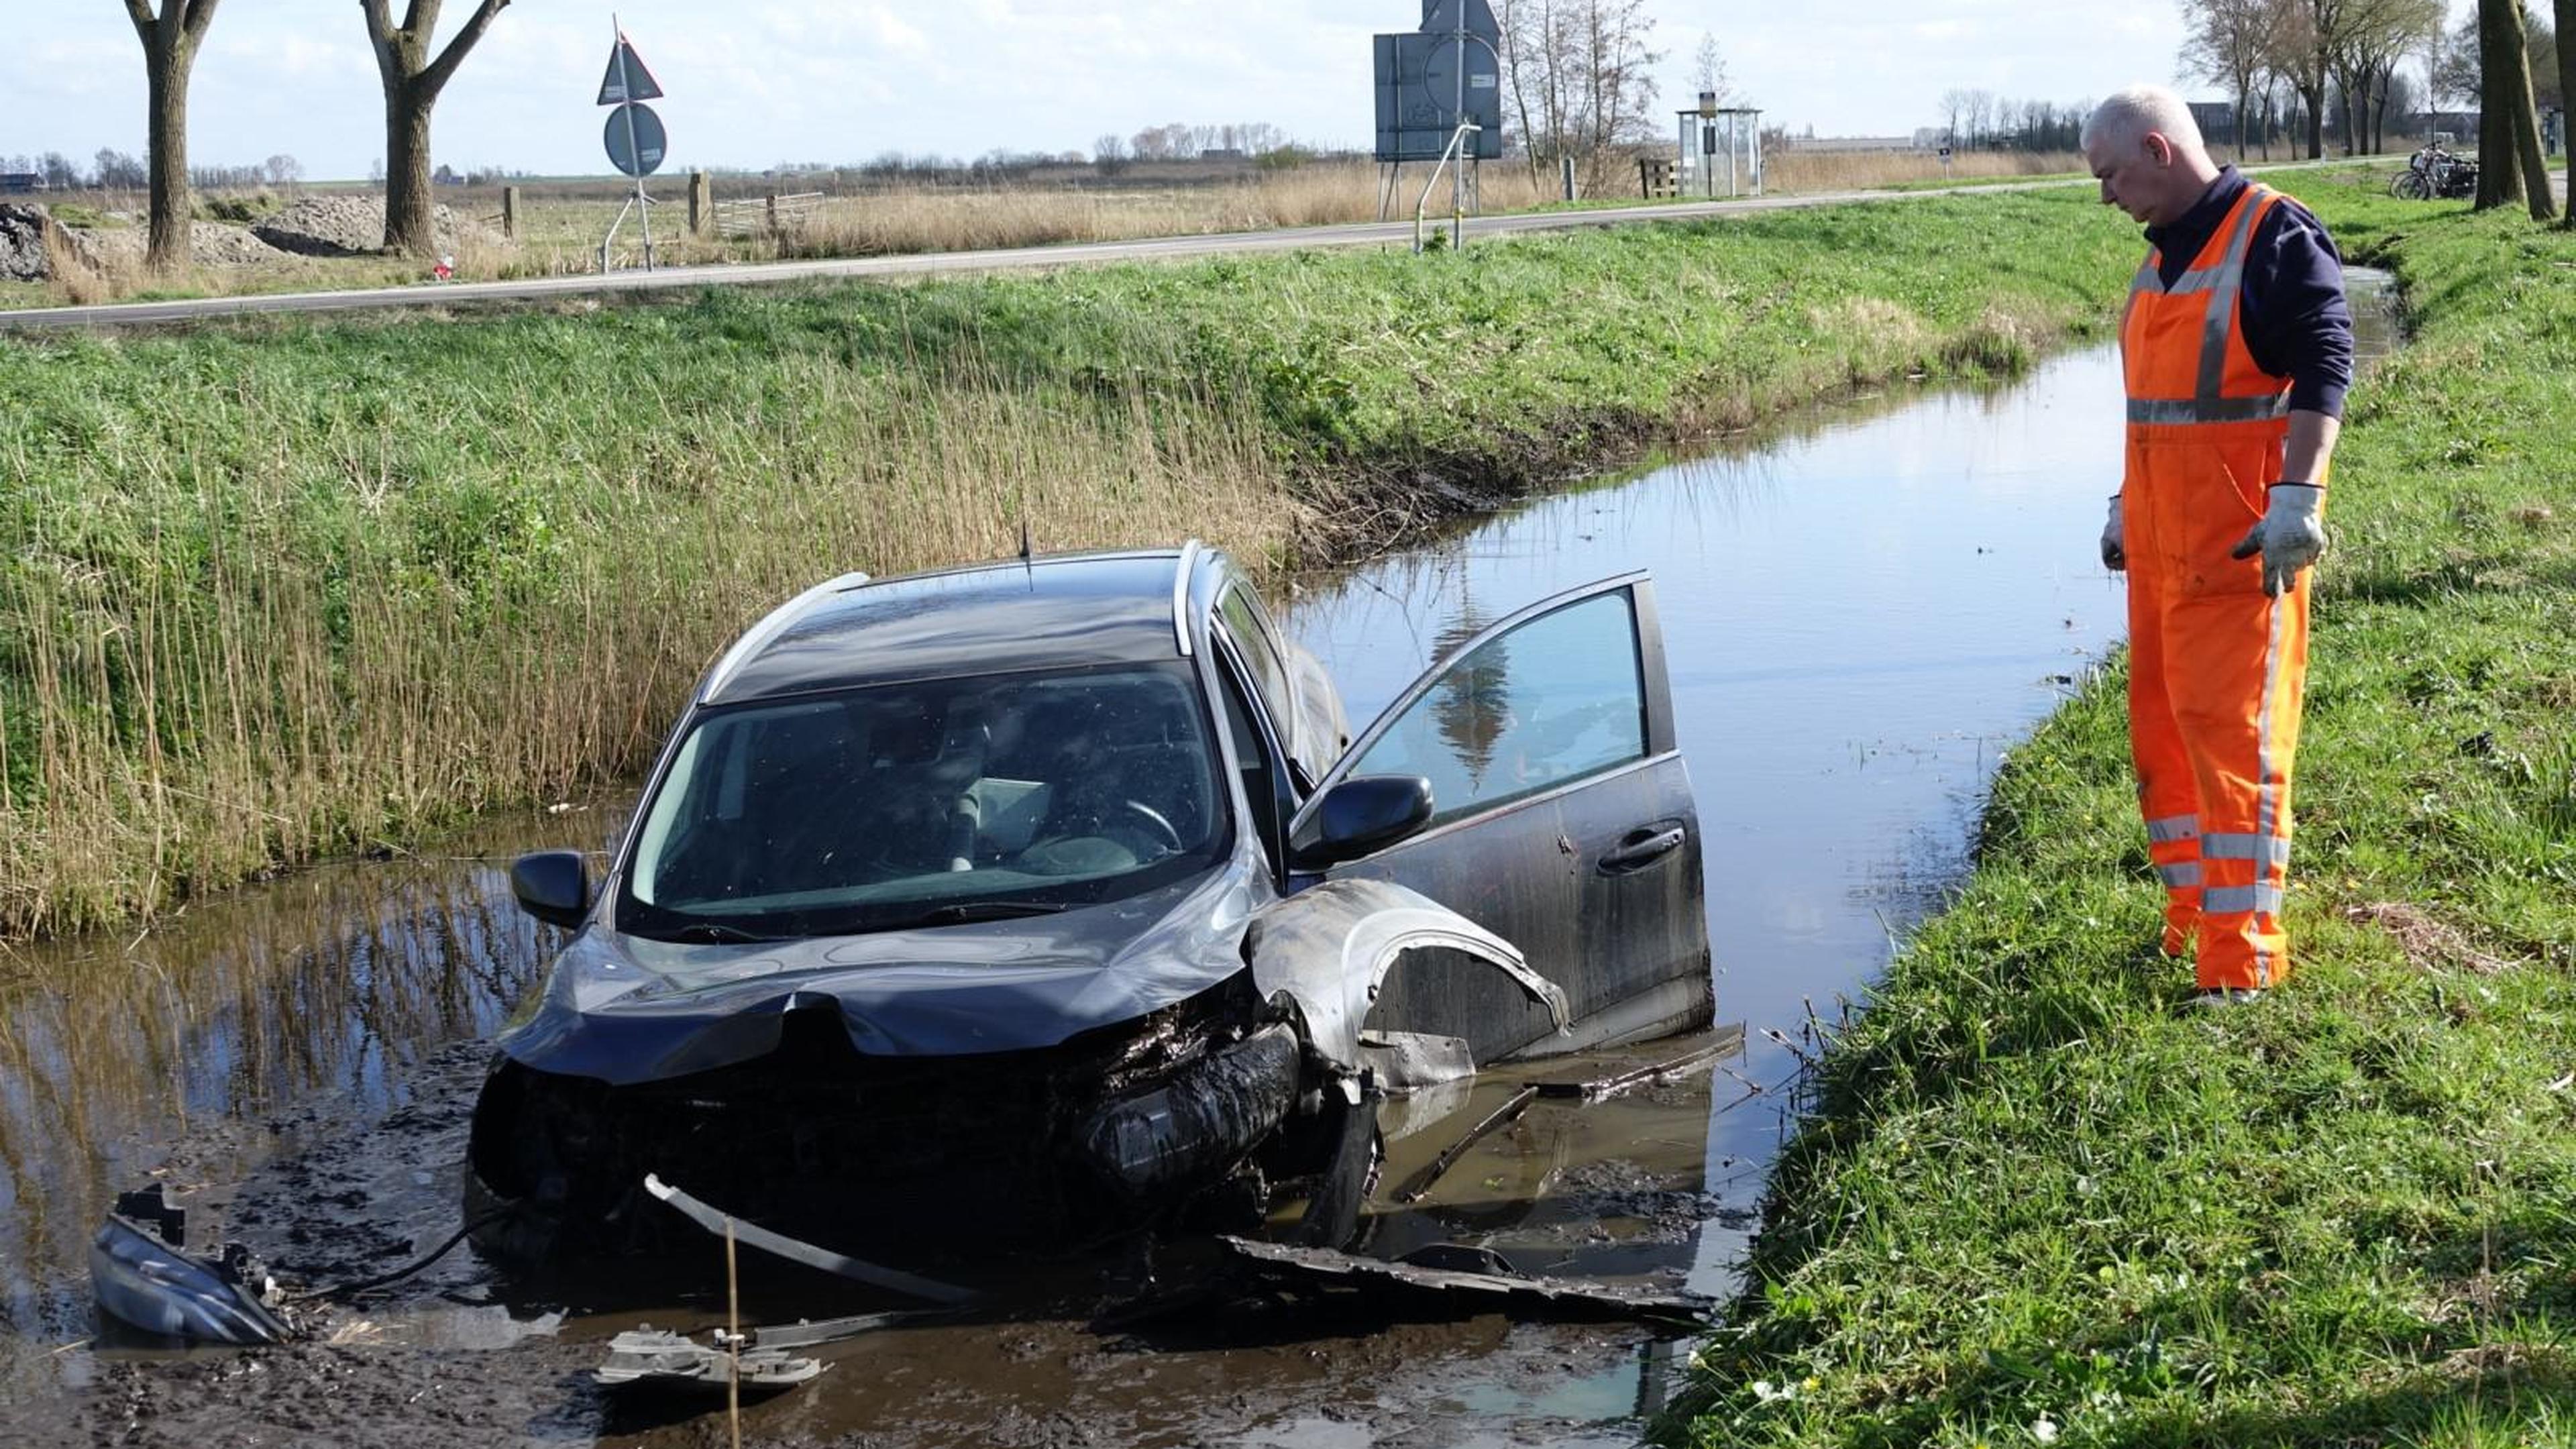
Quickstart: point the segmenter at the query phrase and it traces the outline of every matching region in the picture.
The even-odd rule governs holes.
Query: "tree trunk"
[[[2307,131],[2307,160],[2321,160],[2324,156],[2323,132],[2324,128],[2325,83],[2321,69],[2314,78],[2312,84],[2304,81],[2296,87],[2306,109]]]
[[[434,255],[436,243],[431,185],[431,99],[419,97],[411,85],[387,86],[387,143],[384,250],[423,258]]]
[[[2485,210],[2521,199],[2521,177],[2506,77],[2518,70],[2526,76],[2524,95],[2528,97],[2527,72],[2516,0],[2479,0],[2479,44],[2482,80],[2479,137],[2479,179],[2474,209]]]
[[[149,192],[149,236],[146,262],[153,272],[170,272],[192,260],[193,206],[190,192],[186,145],[187,91],[194,47],[182,38],[177,43],[147,55],[149,127],[148,182]]]
[[[2516,154],[2519,162],[2530,215],[2534,221],[2550,221],[2557,216],[2554,186],[2549,174],[2526,50],[2517,44],[2516,60],[2507,78],[2507,103],[2512,121]],[[2517,12],[2515,30],[2519,42],[2521,27]]]
[[[2576,0],[2555,0],[2554,11],[2562,102],[2562,158],[2569,186],[2569,203],[2563,218],[2565,225],[2576,228]]]

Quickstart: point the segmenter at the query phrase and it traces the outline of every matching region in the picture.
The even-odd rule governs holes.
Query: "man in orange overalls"
[[[2320,223],[2298,204],[2211,161],[2187,106],[2168,89],[2138,86],[2104,100],[2085,124],[2082,147],[2103,199],[2144,224],[2152,250],[2133,281],[2121,330],[2127,409],[2125,472],[2101,541],[2105,566],[2129,572],[2131,738],[2152,859],[2167,892],[2164,952],[2196,955],[2199,1005],[2250,1002],[2286,978],[2290,964],[2281,916],[2291,833],[2291,782],[2306,671],[2310,566],[2325,549],[2321,507],[2353,354],[2339,256]]]

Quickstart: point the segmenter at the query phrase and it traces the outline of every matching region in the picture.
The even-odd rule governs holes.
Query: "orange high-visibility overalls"
[[[2198,931],[2197,978],[2202,988],[2275,986],[2289,974],[2282,909],[2291,832],[2291,779],[2307,665],[2308,572],[2276,599],[2265,596],[2260,559],[2237,561],[2229,553],[2266,511],[2266,488],[2281,476],[2288,425],[2288,380],[2261,372],[2247,349],[2239,318],[2242,275],[2251,237],[2279,194],[2251,184],[2178,280],[2166,286],[2153,251],[2135,277],[2121,330],[2127,409],[2123,518],[2129,585],[2131,737],[2152,860],[2167,891],[2165,951],[2182,955]]]

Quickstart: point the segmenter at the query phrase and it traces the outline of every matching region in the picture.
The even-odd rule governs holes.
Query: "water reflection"
[[[0,1334],[60,1338],[85,1334],[90,1314],[81,1282],[88,1239],[116,1192],[169,1165],[184,1175],[177,1187],[232,1180],[276,1150],[293,1114],[319,1103],[350,1121],[365,1121],[404,1101],[405,1070],[428,1048],[489,1032],[533,983],[553,938],[510,901],[504,863],[520,847],[540,843],[598,844],[617,819],[615,806],[560,815],[494,819],[428,853],[382,862],[341,862],[202,902],[139,934],[17,946],[8,953],[0,993]]]

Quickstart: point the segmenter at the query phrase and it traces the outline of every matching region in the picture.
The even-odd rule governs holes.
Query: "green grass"
[[[2355,391],[2339,456],[2318,602],[2290,918],[2300,966],[2292,985],[2255,1007],[2212,1018],[2178,1010],[2189,973],[2151,955],[2160,906],[2132,805],[2118,669],[2106,670],[2010,760],[1993,789],[1977,870],[1955,905],[1918,932],[1816,1076],[1810,1115],[1778,1168],[1736,1324],[1708,1344],[1675,1437],[1726,1445],[2519,1445],[2576,1441],[2576,744],[2576,237],[2454,207],[2392,202],[2365,183],[2302,186],[2351,251],[2396,269],[2412,308],[2417,341]]]
[[[0,340],[0,810],[0,933],[89,927],[354,842],[404,839],[467,810],[535,798],[638,768],[698,668],[768,602],[850,566],[881,573],[1009,552],[1025,519],[1042,548],[1209,538],[1272,567],[1385,546],[1460,510],[1818,397],[1897,378],[2012,371],[2063,335],[2099,335],[2131,244],[2119,219],[2070,197],[1910,202],[1521,239],[1435,256],[1343,251],[925,283],[714,290],[668,301],[438,317],[252,320],[163,334]]]

